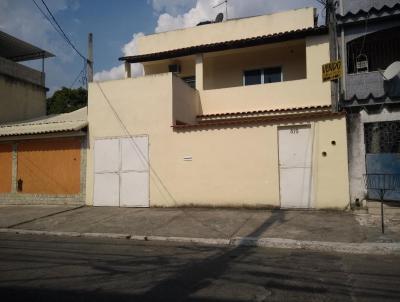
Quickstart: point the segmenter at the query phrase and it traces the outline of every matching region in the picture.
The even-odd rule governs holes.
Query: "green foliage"
[[[87,106],[87,90],[81,87],[77,89],[73,89],[62,87],[61,89],[56,91],[53,96],[47,99],[47,114],[53,114],[66,113],[74,111],[83,107]]]

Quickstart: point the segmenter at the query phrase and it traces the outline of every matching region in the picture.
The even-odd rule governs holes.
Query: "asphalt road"
[[[309,251],[270,249],[248,247],[216,247],[139,242],[130,240],[113,240],[0,234],[0,301],[97,301],[202,301],[206,302],[223,301],[400,301],[400,256],[369,256],[315,253]]]

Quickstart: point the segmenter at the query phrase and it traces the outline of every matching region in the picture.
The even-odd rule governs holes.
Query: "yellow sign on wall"
[[[339,61],[335,61],[322,65],[322,78],[324,82],[329,81],[330,81],[341,78],[342,76],[342,65],[341,60],[337,60]]]

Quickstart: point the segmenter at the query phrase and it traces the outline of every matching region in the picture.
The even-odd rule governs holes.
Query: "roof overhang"
[[[54,55],[44,50],[26,42],[16,38],[4,32],[0,31],[0,56],[12,61],[16,62],[32,60],[45,58],[54,57]]]
[[[342,100],[340,104],[343,109],[350,112],[359,111],[363,109],[374,110],[378,110],[382,108],[389,108],[393,107],[398,108],[400,107],[400,96],[390,96],[386,94],[378,97],[370,93],[367,97],[363,98],[359,98],[355,95],[348,99]]]
[[[172,126],[173,129],[178,130],[193,130],[200,129],[239,126],[247,126],[263,124],[295,123],[317,119],[334,118],[340,118],[346,115],[346,112],[333,112],[330,105],[325,105],[323,106],[297,107],[293,108],[271,110],[257,111],[241,112],[229,113],[213,114],[197,116],[198,122],[193,124],[179,123]]]
[[[200,45],[161,52],[132,56],[127,56],[119,58],[120,61],[125,61],[129,63],[142,63],[186,56],[203,53],[207,53],[221,51],[244,48],[274,43],[285,42],[291,40],[304,38],[308,36],[328,34],[328,29],[325,25],[319,27],[312,27],[303,29],[284,32],[274,34],[236,40]]]

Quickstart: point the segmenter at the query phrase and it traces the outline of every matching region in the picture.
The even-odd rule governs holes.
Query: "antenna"
[[[223,1],[218,4],[212,7],[215,8],[216,8],[224,4],[225,4],[226,8],[225,6],[226,14],[226,20],[228,20],[228,0],[225,0]]]
[[[384,74],[382,74],[385,80],[388,81],[392,80],[393,78],[400,74],[400,61],[395,61],[382,73]]]

